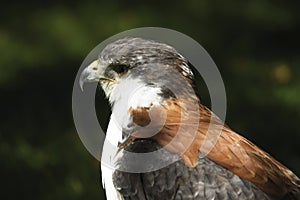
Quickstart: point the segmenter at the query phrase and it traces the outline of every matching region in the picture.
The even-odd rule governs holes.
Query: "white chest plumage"
[[[117,125],[114,120],[111,119],[108,126],[106,137],[104,144],[103,149],[101,160],[101,162],[102,184],[106,192],[106,195],[107,199],[114,200],[124,199],[121,196],[114,186],[113,181],[113,177],[112,177],[115,170],[115,166],[117,149],[118,141],[121,141],[122,137],[122,131]]]
[[[122,152],[119,152],[117,156],[116,156],[118,149],[117,147],[119,142],[122,142],[122,129],[127,127],[126,126],[132,121],[128,112],[129,108],[148,107],[152,105],[158,105],[162,102],[162,98],[158,95],[161,91],[160,88],[152,87],[148,86],[139,79],[128,78],[121,80],[120,79],[118,84],[115,84],[113,88],[104,88],[109,100],[113,106],[112,109],[112,113],[108,127],[105,141],[104,143],[101,161],[102,183],[106,191],[107,199],[123,199],[117,190],[114,186],[112,177],[114,172],[116,168],[116,162],[118,158],[122,156]]]

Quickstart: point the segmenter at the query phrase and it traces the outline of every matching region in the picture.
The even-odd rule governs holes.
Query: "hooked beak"
[[[85,82],[87,82],[88,79],[86,78],[90,75],[89,74],[86,69],[84,69],[80,76],[79,83],[81,89],[83,92],[83,86]]]
[[[95,60],[88,66],[83,70],[80,76],[79,83],[79,85],[82,91],[83,91],[83,87],[84,83],[89,82],[97,82],[99,81],[101,76],[100,75],[101,73],[98,64],[98,60]]]
[[[83,91],[83,87],[86,82],[106,82],[113,82],[116,80],[103,76],[103,70],[99,64],[98,60],[95,60],[88,66],[83,70],[80,76],[79,83],[79,85],[82,91]]]

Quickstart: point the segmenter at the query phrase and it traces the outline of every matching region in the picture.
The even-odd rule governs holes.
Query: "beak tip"
[[[97,60],[93,62],[82,71],[80,76],[79,79],[79,86],[82,92],[83,92],[84,88],[84,84],[87,82],[94,82],[99,79],[97,79],[98,75],[98,71],[95,71],[93,67],[96,65],[98,65],[98,60]]]
[[[79,83],[80,88],[83,93],[83,89],[84,81],[82,80],[80,80]]]
[[[80,76],[79,81],[79,85],[82,92],[83,92],[84,88],[82,87],[84,87],[84,83],[87,81],[88,77],[90,74],[87,68],[83,70]]]

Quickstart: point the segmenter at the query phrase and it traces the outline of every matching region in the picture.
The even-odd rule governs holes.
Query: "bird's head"
[[[172,47],[166,44],[140,38],[123,38],[107,45],[100,54],[98,59],[94,61],[85,68],[80,77],[80,85],[82,89],[85,82],[99,82],[104,91],[112,104],[120,98],[120,93],[131,90],[131,87],[147,87],[151,89],[160,89],[156,91],[161,96],[165,96],[169,97],[173,95],[168,89],[162,87],[166,85],[174,85],[174,76],[171,75],[172,71],[177,73],[190,83],[193,83],[193,74],[186,59],[181,55]]]

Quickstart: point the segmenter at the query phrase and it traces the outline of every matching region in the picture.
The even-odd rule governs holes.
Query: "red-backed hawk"
[[[102,164],[102,177],[108,199],[148,200],[153,199],[182,199],[186,200],[199,199],[300,199],[300,181],[298,177],[268,154],[249,141],[232,130],[207,108],[201,104],[198,96],[194,93],[189,93],[188,89],[176,77],[176,73],[193,87],[195,87],[191,64],[171,46],[154,41],[140,38],[124,38],[107,45],[100,54],[99,58],[86,67],[81,75],[81,85],[85,82],[99,82],[112,106],[112,114],[118,115],[118,120],[110,120],[106,138],[119,147],[119,152],[109,152],[104,150],[102,157],[108,154],[113,157],[121,151],[116,163],[124,169],[129,169],[141,165],[152,165],[156,163],[135,163],[126,152],[142,153],[155,151],[162,149],[155,159],[159,162],[175,159],[171,164],[160,169],[143,173],[135,173],[124,170],[114,170]],[[204,157],[200,149],[208,131],[214,132],[215,128],[222,131],[213,148]],[[174,143],[173,141],[180,127],[184,127],[184,131]],[[186,116],[184,110],[197,107]],[[151,131],[156,130],[155,134],[149,136]],[[192,137],[192,143],[185,142]],[[177,91],[170,89],[170,84]],[[158,125],[163,121],[162,127]]]

